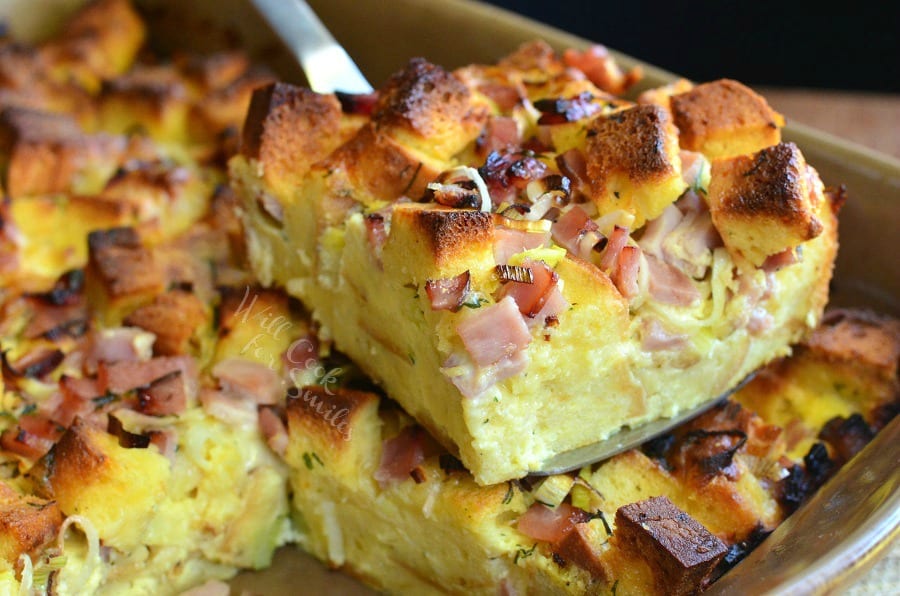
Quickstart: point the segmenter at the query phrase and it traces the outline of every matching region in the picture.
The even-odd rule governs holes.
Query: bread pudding
[[[243,129],[241,152],[228,163],[232,184],[244,204],[248,251],[253,271],[263,284],[281,287],[302,301],[326,335],[487,486],[542,470],[554,456],[612,437],[618,430],[686,412],[727,392],[758,367],[786,353],[816,325],[825,306],[837,244],[836,205],[796,145],[780,140],[783,118],[752,90],[732,79],[651,91],[630,102],[616,94],[627,81],[608,56],[591,52],[558,54],[536,41],[491,65],[473,65],[451,71],[415,58],[371,96],[322,95],[280,82],[255,90]],[[616,84],[596,72],[621,74]]]

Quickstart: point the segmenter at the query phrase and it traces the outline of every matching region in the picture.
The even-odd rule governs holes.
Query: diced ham
[[[700,299],[700,292],[688,276],[677,268],[652,255],[646,255],[649,278],[648,290],[651,296],[660,302],[680,306],[689,306]]]
[[[485,156],[495,151],[502,151],[515,150],[521,145],[522,141],[517,122],[514,118],[497,116],[489,120],[481,137],[479,137],[477,144],[477,148],[480,155]]]
[[[579,149],[575,148],[567,151],[557,156],[556,161],[561,173],[571,180],[574,188],[586,188],[589,184],[586,161],[584,155]]]
[[[790,248],[774,254],[767,257],[760,268],[767,272],[776,272],[785,267],[802,261],[802,246],[798,246],[794,248]]]
[[[627,244],[629,236],[629,232],[627,228],[616,225],[608,238],[606,245],[601,254],[599,267],[610,275],[616,267],[621,251]]]
[[[99,388],[117,395],[123,394],[134,389],[149,387],[153,382],[175,371],[181,371],[180,379],[185,385],[185,394],[190,397],[196,394],[198,379],[197,365],[195,359],[186,355],[175,357],[157,357],[144,362],[128,361],[121,361],[109,363],[101,362],[98,374]]]
[[[610,276],[615,286],[624,297],[630,300],[640,294],[639,277],[638,279],[641,259],[641,251],[639,247],[631,245],[626,245],[621,250],[616,265]]]
[[[163,416],[177,414],[183,412],[187,405],[187,396],[181,370],[175,370],[153,381],[147,387],[137,390],[137,403],[136,408],[139,412],[153,416]]]
[[[593,248],[604,237],[599,233],[597,224],[589,218],[586,212],[576,204],[569,209],[552,224],[551,231],[554,240],[573,254],[587,261]]]
[[[153,334],[137,327],[118,327],[114,328],[97,330],[91,334],[85,365],[89,371],[97,370],[98,363],[133,362],[148,360],[152,355],[152,349],[155,338]]]
[[[65,355],[61,350],[44,346],[39,346],[25,354],[12,363],[8,361],[6,351],[0,353],[0,360],[2,360],[2,370],[4,379],[14,380],[24,378],[40,379],[51,373],[63,362]]]
[[[521,350],[491,366],[485,368],[467,367],[462,374],[458,371],[448,378],[465,397],[475,399],[488,389],[498,383],[523,371],[529,362],[527,351]],[[453,354],[444,364],[442,368],[449,369],[455,368],[459,364]]]
[[[615,95],[620,95],[624,92],[641,78],[642,72],[640,68],[635,68],[624,74],[604,45],[595,44],[583,52],[573,48],[569,48],[564,51],[562,57],[565,64],[580,70],[586,75],[589,80],[602,90]]]
[[[470,274],[468,270],[460,274],[449,279],[427,280],[425,286],[426,293],[430,301],[432,310],[448,310],[454,312],[458,311],[462,306],[470,289]]]
[[[552,326],[557,322],[559,314],[568,309],[570,304],[563,295],[557,283],[551,290],[545,301],[542,309],[532,318],[525,320],[529,327],[540,325]]]
[[[260,430],[267,443],[273,452],[281,456],[285,455],[289,441],[289,437],[285,423],[277,409],[272,407],[263,406],[259,408],[258,415]]]
[[[416,425],[412,425],[404,428],[398,435],[383,442],[380,463],[375,473],[375,478],[381,488],[384,489],[395,483],[403,481],[411,477],[412,472],[421,465],[425,458],[425,449],[427,442],[427,434],[422,428]]]
[[[30,299],[28,303],[33,314],[24,331],[25,337],[31,339],[42,337],[54,340],[66,335],[74,337],[81,337],[88,328],[88,316],[86,306],[78,303],[70,304],[54,305],[38,299]]]
[[[490,306],[482,307],[458,323],[456,329],[467,351],[478,365],[482,367],[490,366],[509,358],[525,349],[531,341],[531,336],[515,300],[508,296]]]
[[[553,544],[561,541],[573,529],[576,524],[589,521],[590,515],[585,511],[566,503],[562,503],[554,509],[540,503],[534,503],[517,521],[516,526],[519,531],[532,539]]]
[[[337,91],[335,95],[340,103],[343,113],[347,114],[368,116],[371,115],[377,103],[379,96],[378,92],[374,91],[370,93],[348,93]]]
[[[669,235],[680,223],[684,217],[681,211],[674,205],[670,203],[658,217],[647,222],[638,244],[645,254],[650,254],[659,257],[663,257],[663,243]]]
[[[684,334],[673,333],[666,329],[658,319],[643,319],[641,330],[641,344],[643,349],[649,351],[656,351],[683,347],[688,342],[688,336]]]
[[[3,431],[0,435],[0,446],[4,450],[21,456],[31,460],[35,460],[45,455],[62,435],[65,429],[45,416],[30,414],[25,414],[20,417],[17,424]]]
[[[204,411],[213,417],[227,424],[237,427],[246,427],[258,425],[258,405],[254,400],[246,399],[214,389],[204,388],[199,392],[199,400]]]
[[[73,423],[76,417],[86,418],[93,412],[103,406],[92,401],[104,395],[96,378],[81,378],[64,375],[60,379],[60,386],[62,399],[55,409],[52,418],[60,424],[67,427]]]
[[[702,171],[706,164],[705,157],[700,153],[682,149],[680,153],[682,178],[689,187],[695,187]]]
[[[178,444],[178,436],[176,431],[172,428],[166,428],[164,429],[154,429],[147,432],[151,444],[156,446],[160,453],[167,458],[170,462],[174,463]]]
[[[593,96],[588,92],[584,92],[569,99],[563,98],[545,99],[534,102],[534,107],[542,113],[538,121],[538,125],[552,125],[578,121],[588,118],[601,109],[600,105],[593,102]]]
[[[494,231],[494,243],[493,250],[496,264],[505,264],[509,262],[510,257],[524,251],[546,246],[550,238],[550,232],[520,230],[501,227],[496,227]]]
[[[477,90],[484,95],[493,101],[501,112],[510,112],[522,99],[520,91],[516,86],[503,84],[486,82],[478,85]]]
[[[278,403],[283,396],[285,388],[282,379],[276,371],[264,364],[243,358],[231,357],[216,363],[211,372],[224,392],[232,394],[238,397],[252,400],[259,404],[269,405]]]
[[[375,212],[367,215],[365,218],[365,225],[368,242],[372,250],[373,255],[380,268],[382,267],[382,258],[383,248],[388,236],[386,226],[385,216],[380,213]]]
[[[506,281],[499,291],[499,297],[512,297],[522,315],[529,318],[534,318],[543,308],[553,289],[557,287],[558,281],[558,275],[542,261],[534,261],[526,259],[522,266],[532,272],[532,283],[526,283],[515,281]]]

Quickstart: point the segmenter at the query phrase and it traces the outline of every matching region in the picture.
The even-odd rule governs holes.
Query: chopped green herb
[[[611,592],[612,596],[615,596],[617,592],[617,588],[619,583],[619,579],[616,579],[613,584],[611,590]]]
[[[26,405],[25,406],[20,415],[26,415],[31,414],[36,411],[37,407],[38,406],[34,403],[30,403]]]
[[[311,471],[314,467],[315,463],[317,463],[324,468],[324,464],[317,454],[314,452],[304,452],[302,456],[305,466]]]
[[[512,482],[508,482],[508,488],[506,493],[502,501],[502,504],[506,505],[510,503],[514,495],[515,491],[514,485]]]
[[[534,554],[537,544],[535,544],[529,549],[519,548],[515,556],[514,560],[514,564],[517,564],[520,558],[527,558]]]
[[[99,409],[109,404],[114,402],[119,399],[118,395],[108,390],[104,395],[96,397],[91,400],[94,405],[95,409]]]

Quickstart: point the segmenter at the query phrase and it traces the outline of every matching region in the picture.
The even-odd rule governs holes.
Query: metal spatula
[[[336,91],[348,93],[368,93],[372,91],[372,87],[362,74],[357,66],[344,49],[334,38],[305,0],[252,0],[253,4],[287,47],[295,56],[306,75],[310,88],[318,93],[330,93]]]
[[[305,73],[311,88],[317,92],[326,93],[337,91],[349,93],[369,93],[372,88],[348,54],[337,42],[315,13],[304,0],[252,0],[254,5],[297,59]],[[574,470],[637,446],[664,433],[707,410],[735,391],[740,385],[717,398],[704,402],[697,407],[671,418],[659,419],[635,428],[626,428],[606,440],[581,447],[555,456],[545,462],[539,474],[554,474]]]

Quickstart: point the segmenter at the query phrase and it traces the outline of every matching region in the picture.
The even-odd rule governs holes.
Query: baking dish
[[[490,62],[529,39],[543,38],[557,48],[586,46],[587,41],[488,6],[462,0],[436,1],[394,0],[388,12],[381,3],[360,3],[347,0],[311,1],[330,29],[358,61],[371,80],[377,84],[413,56],[421,55],[448,68],[471,62]],[[828,184],[845,184],[851,197],[841,214],[841,245],[832,297],[832,305],[866,306],[899,315],[900,264],[882,255],[890,255],[898,217],[897,198],[900,193],[900,162],[805,127],[790,125],[785,132],[786,139],[795,141]],[[187,6],[160,0],[142,1],[157,28],[156,43],[164,45],[194,46],[200,49],[237,40],[270,65],[285,79],[299,81],[302,75],[280,51],[273,37],[248,5],[236,0],[196,1]],[[808,592],[837,587],[870,564],[897,531],[897,474],[898,442],[882,441],[881,458],[893,475],[875,491],[884,497],[879,501],[861,501],[861,516],[848,519],[865,521],[863,534],[848,532],[822,555],[823,567],[815,582],[802,582],[803,569],[766,589],[789,585]],[[315,592],[317,580],[330,593],[366,593],[366,589],[328,571],[295,550],[284,551],[273,568],[261,574],[248,574],[235,581],[237,585],[268,594],[296,592],[290,579],[302,575],[310,593]],[[0,12],[9,16],[15,34],[38,35],[78,2],[71,0],[13,0],[0,3]],[[645,75],[642,88],[669,81],[674,75],[643,64]],[[798,515],[822,506],[822,498],[809,502]],[[850,465],[849,473],[836,477],[833,484],[862,471]],[[639,64],[637,60],[618,55],[624,66]]]

